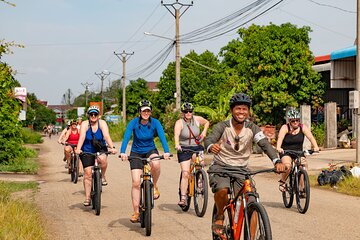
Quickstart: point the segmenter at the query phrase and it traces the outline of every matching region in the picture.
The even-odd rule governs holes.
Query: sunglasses
[[[190,110],[181,111],[185,114],[194,112],[191,110]]]
[[[293,119],[289,121],[292,123],[296,122],[300,122],[300,120],[298,119]]]
[[[234,147],[235,151],[238,151],[240,147],[240,143],[239,140],[240,140],[239,136],[235,136],[235,146]]]
[[[88,115],[92,117],[94,116],[97,117],[99,115],[96,113],[92,113]]]

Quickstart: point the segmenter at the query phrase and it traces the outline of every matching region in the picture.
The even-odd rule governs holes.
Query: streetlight
[[[106,77],[110,75],[110,72],[106,70],[101,71],[103,72],[97,73],[95,71],[95,75],[96,75],[100,78],[101,82],[101,115],[103,115],[104,111],[104,104],[103,87],[103,82],[106,78]]]

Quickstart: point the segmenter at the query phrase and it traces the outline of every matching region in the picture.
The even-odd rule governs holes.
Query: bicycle
[[[70,146],[72,149],[70,161],[70,163],[68,167],[68,173],[71,174],[71,183],[72,181],[75,185],[78,181],[79,175],[79,157],[74,151],[77,145],[74,144],[70,144],[66,142],[67,143],[61,143],[66,146]]]
[[[160,156],[156,156],[149,158],[144,158],[133,156],[129,156],[127,160],[141,160],[143,164],[143,169],[142,169],[140,190],[141,194],[140,195],[140,203],[139,207],[140,219],[141,228],[145,228],[146,232],[146,237],[151,235],[152,216],[151,211],[154,207],[153,188],[153,181],[152,179],[150,162],[155,159],[164,159],[163,155]]]
[[[316,151],[310,150],[300,151],[288,150],[284,150],[284,154],[289,154],[292,159],[292,163],[291,170],[288,176],[285,181],[285,190],[282,194],[283,202],[285,207],[288,208],[292,207],[294,196],[296,196],[296,203],[298,211],[303,214],[307,211],[309,206],[310,200],[310,187],[309,178],[307,172],[305,168],[301,162],[301,157],[312,154]],[[303,185],[303,189],[301,189],[301,185]],[[302,184],[301,181],[304,183]]]
[[[270,240],[272,239],[272,235],[270,223],[266,210],[259,201],[259,194],[256,192],[254,180],[250,177],[259,173],[276,172],[276,168],[258,170],[249,172],[245,170],[232,168],[228,169],[226,168],[220,171],[208,171],[209,174],[218,174],[230,177],[230,188],[228,194],[228,201],[224,209],[223,233],[219,236],[213,232],[212,236],[214,240],[225,240],[223,239],[239,240],[243,231],[243,239],[259,239]],[[244,175],[245,179],[239,191],[236,194],[235,187],[238,177],[236,175]],[[212,216],[212,222],[214,223],[217,218],[217,209],[215,204],[214,204]],[[250,197],[256,199],[253,201],[249,201]]]
[[[185,212],[189,210],[192,196],[194,198],[194,208],[197,216],[202,218],[205,214],[207,209],[208,199],[208,180],[207,175],[204,169],[204,165],[202,164],[200,159],[204,151],[196,151],[189,149],[184,148],[181,152],[187,152],[196,154],[195,162],[194,160],[190,166],[190,174],[188,186],[186,196],[187,194],[187,204],[181,209]],[[182,171],[180,175],[179,186],[179,197],[181,201],[181,187]]]
[[[83,152],[80,154],[96,156],[95,157],[95,162],[93,166],[92,167],[92,175],[91,192],[90,196],[91,200],[92,209],[94,209],[96,215],[100,215],[101,207],[101,200],[102,184],[101,180],[102,178],[101,169],[98,163],[98,159],[101,154],[105,154],[107,155],[111,154],[110,150],[105,152],[99,152],[93,153],[87,152]]]

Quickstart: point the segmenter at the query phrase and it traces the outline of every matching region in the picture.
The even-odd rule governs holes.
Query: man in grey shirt
[[[214,154],[214,158],[209,170],[211,172],[224,168],[242,168],[246,170],[252,149],[253,142],[257,143],[272,161],[276,168],[276,172],[282,172],[285,168],[278,156],[277,152],[271,145],[259,126],[248,120],[251,104],[251,100],[248,95],[241,93],[236,93],[231,98],[229,102],[232,116],[230,120],[226,120],[217,124],[210,135],[205,140],[205,147],[207,151]],[[211,173],[209,176],[210,185],[214,194],[214,198],[217,209],[217,216],[213,225],[213,232],[218,235],[222,235],[222,227],[224,216],[224,208],[228,200],[228,190],[230,187],[230,177],[219,174]],[[245,178],[239,177],[241,181]]]

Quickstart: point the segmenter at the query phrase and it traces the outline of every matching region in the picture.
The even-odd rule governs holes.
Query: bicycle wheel
[[[187,205],[183,207],[182,208],[183,211],[185,212],[189,210],[191,201],[191,195],[190,197],[188,193],[190,192],[189,190],[189,186],[188,184],[187,193]],[[181,185],[182,173],[180,174],[179,187],[179,192],[178,190],[179,196],[179,200],[181,200]],[[190,178],[192,177],[190,173]]]
[[[194,206],[196,214],[199,217],[203,217],[207,209],[208,197],[208,181],[207,176],[204,170],[202,169],[197,171],[196,172],[195,177],[195,181],[194,188],[195,186],[194,195]]]
[[[290,208],[292,206],[293,202],[294,195],[293,186],[293,175],[290,173],[285,182],[285,190],[286,191],[282,192],[282,196],[284,205],[286,208]]]
[[[96,215],[100,215],[101,205],[101,176],[100,169],[96,169],[94,173],[94,180],[93,178],[94,184],[94,189],[93,200],[94,198],[93,208],[95,209],[95,213]]]
[[[232,217],[231,210],[227,208],[224,213],[223,229],[223,235],[221,236],[213,233],[215,232],[212,232],[212,239],[215,240],[223,240],[225,239],[232,240],[234,239],[232,229]],[[214,223],[217,215],[217,209],[215,203],[213,207],[212,218],[212,223]]]
[[[310,187],[308,175],[306,171],[307,170],[299,169],[297,179],[297,184],[296,198],[297,208],[300,213],[304,214],[308,210],[310,199]],[[303,183],[303,187],[301,186],[302,181]]]
[[[70,165],[69,169],[71,178],[71,182],[74,182],[75,178],[75,170],[74,172],[75,164],[75,157],[73,153],[71,156],[70,163]]]
[[[73,177],[73,182],[75,185],[78,181],[79,173],[79,159],[78,155],[75,155],[74,160],[74,166],[72,172],[73,170],[74,179]]]
[[[248,225],[250,229],[250,233],[249,235],[249,231],[246,227],[246,218],[244,218],[244,239],[268,240],[272,240],[272,235],[270,223],[267,213],[264,207],[258,202],[250,202],[247,208],[248,216]],[[248,237],[250,234],[250,238]]]
[[[144,189],[145,187],[144,206],[144,223],[146,231],[146,236],[150,236],[151,234],[151,230],[152,218],[151,214],[152,206],[152,194],[151,192],[153,189],[149,180],[145,180]]]

